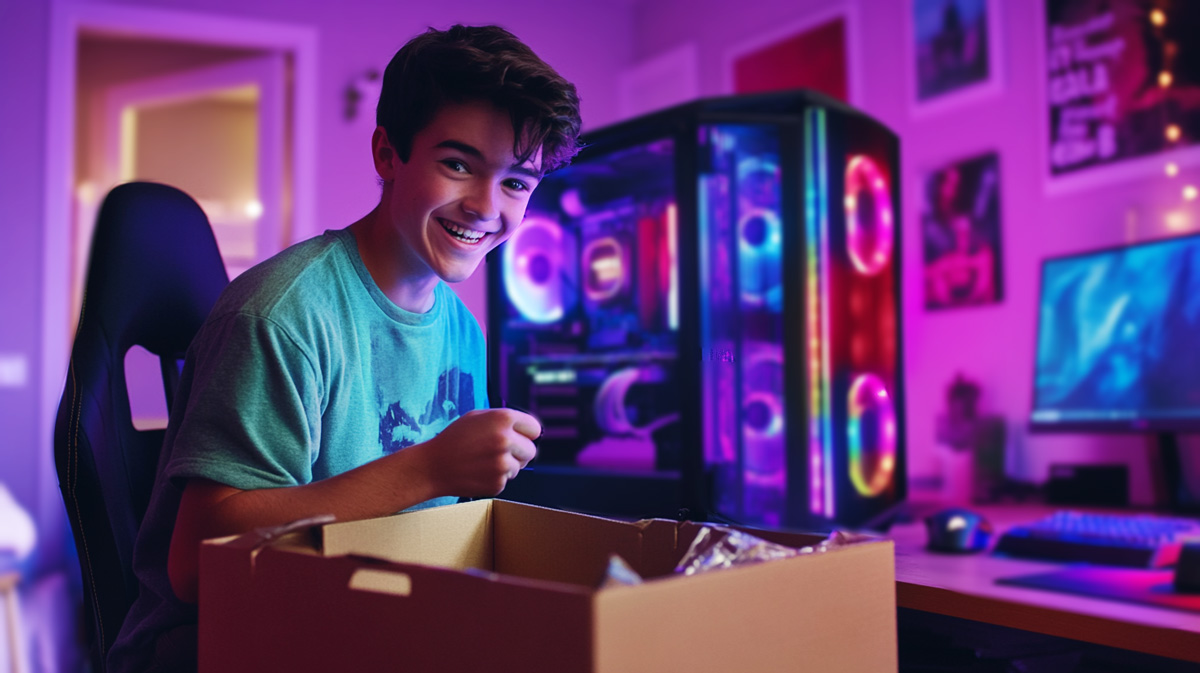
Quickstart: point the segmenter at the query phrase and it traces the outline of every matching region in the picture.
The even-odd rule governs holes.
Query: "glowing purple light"
[[[505,289],[510,302],[525,319],[537,323],[550,323],[561,319],[564,311],[563,306],[561,274],[562,262],[562,230],[556,222],[536,217],[527,217],[524,223],[504,246],[502,260]]]

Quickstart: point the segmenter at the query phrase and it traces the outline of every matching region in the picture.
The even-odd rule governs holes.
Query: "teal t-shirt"
[[[338,229],[294,246],[236,278],[223,293],[189,349],[159,463],[159,474],[135,549],[134,564],[142,589],[108,661],[113,670],[141,670],[159,634],[195,623],[196,609],[175,599],[166,571],[171,532],[186,479],[204,478],[244,490],[301,485],[333,476],[429,439],[467,411],[486,407],[486,353],[480,324],[444,282],[436,285],[433,308],[420,315],[400,309],[381,292],[360,259],[353,233]],[[422,503],[417,508],[456,502],[449,496]]]

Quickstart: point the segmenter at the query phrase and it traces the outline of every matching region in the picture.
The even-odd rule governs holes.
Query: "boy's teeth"
[[[441,223],[444,229],[453,234],[457,237],[472,242],[480,240],[485,234],[482,232],[476,232],[464,229],[443,220]]]

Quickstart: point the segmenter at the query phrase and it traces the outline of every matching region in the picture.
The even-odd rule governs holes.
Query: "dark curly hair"
[[[414,136],[428,125],[444,104],[486,100],[509,112],[515,137],[514,154],[519,162],[527,161],[540,147],[542,151],[542,172],[547,173],[569,163],[578,151],[581,122],[576,88],[536,55],[530,48],[508,31],[497,26],[470,26],[456,25],[444,32],[432,28],[411,40],[398,51],[386,68],[376,113],[377,125],[382,126],[401,160],[407,162],[411,155]]]

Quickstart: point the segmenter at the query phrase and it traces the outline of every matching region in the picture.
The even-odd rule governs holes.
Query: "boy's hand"
[[[541,435],[542,429],[540,422],[530,414],[513,409],[482,409],[468,412],[445,428],[434,440],[437,450],[429,457],[433,464],[433,470],[449,494],[467,497],[487,497],[499,494],[510,480],[536,456],[536,448],[533,442]]]

